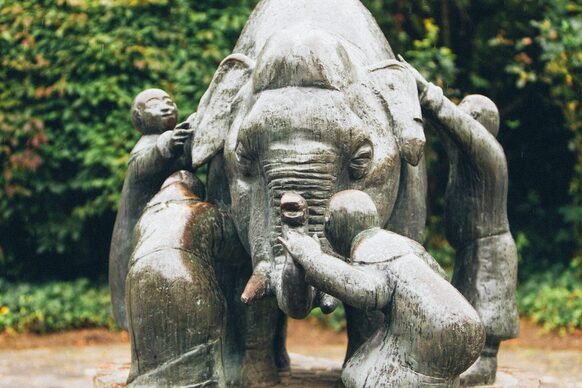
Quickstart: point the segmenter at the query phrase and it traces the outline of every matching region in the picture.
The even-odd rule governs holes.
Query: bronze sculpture
[[[111,275],[114,306],[119,306],[119,291],[128,268],[123,263],[129,256],[128,241],[135,243],[127,280],[126,295],[133,353],[130,383],[134,386],[208,384],[212,386],[272,385],[278,381],[278,371],[290,367],[285,347],[286,315],[304,318],[315,305],[330,312],[338,302],[334,296],[346,302],[349,344],[344,375],[348,386],[360,386],[367,375],[371,386],[395,381],[413,387],[430,381],[438,386],[453,386],[458,383],[457,375],[473,363],[481,351],[482,331],[476,312],[439,274],[441,270],[420,245],[426,214],[426,174],[423,157],[424,136],[422,114],[415,75],[406,64],[395,59],[391,49],[371,15],[358,0],[262,0],[253,12],[232,54],[221,63],[196,112],[168,134],[180,138],[171,159],[144,158],[158,168],[137,206],[138,216],[130,217],[121,209],[117,220],[134,220],[116,227],[112,246]],[[367,291],[354,287],[348,294],[310,277],[310,271],[294,253],[294,236],[317,235],[319,257],[331,257],[337,265],[347,257],[355,235],[344,225],[335,231],[344,237],[333,242],[326,239],[326,213],[333,195],[348,190],[360,192],[373,210],[373,225],[390,231],[374,230],[391,247],[378,246],[394,261],[400,253],[410,260],[406,265],[422,268],[418,274],[383,263],[382,298],[372,302],[366,299]],[[208,162],[207,197],[195,195],[185,172],[171,178],[154,198],[167,175],[183,169],[194,170]],[[379,362],[375,339],[378,333],[390,334],[392,350],[382,354],[387,363]],[[141,193],[140,180],[130,180],[132,165],[126,182],[128,192]],[[201,295],[209,300],[199,310],[187,302]],[[453,325],[463,339],[456,348],[450,339]],[[153,196],[131,238],[130,233],[141,210]],[[445,307],[442,322],[434,314],[437,303]],[[403,367],[402,359],[418,359],[412,369]],[[414,281],[426,285],[427,295],[411,286]],[[443,336],[423,332],[425,322]],[[387,291],[399,298],[392,303],[386,300]],[[410,327],[409,335],[398,335],[399,328]],[[433,345],[447,350],[442,353],[427,350]],[[402,277],[402,288],[390,286],[397,279]],[[386,367],[401,370],[390,377]],[[290,249],[283,249],[281,236]],[[203,324],[190,317],[203,317]],[[394,317],[392,327],[384,323]],[[144,300],[144,292],[153,298]]]
[[[336,194],[331,198],[326,215],[325,235],[334,248],[347,262],[339,258],[323,253],[317,236],[311,237],[299,231],[289,231],[287,238],[280,240],[291,255],[304,270],[307,282],[335,296],[349,305],[363,309],[381,310],[385,316],[384,324],[346,361],[341,379],[347,388],[386,387],[456,386],[459,375],[477,359],[484,343],[484,329],[477,313],[452,285],[445,280],[444,273],[433,258],[415,241],[380,228],[377,211],[371,197],[360,191],[348,190]]]
[[[206,386],[224,386],[223,355],[223,346],[226,312],[226,304],[212,269],[213,257],[218,254],[205,239],[217,230],[227,230],[216,223],[219,218],[216,208],[200,199],[202,185],[192,173],[180,171],[171,175],[163,184],[161,189],[146,206],[135,228],[135,246],[130,260],[126,284],[126,303],[132,352],[132,364],[128,380],[129,386],[187,386],[193,381]]]
[[[508,181],[507,162],[502,148],[495,138],[499,130],[499,113],[494,103],[483,95],[469,95],[457,106],[444,97],[441,89],[428,81],[417,71],[408,65],[417,82],[424,114],[442,139],[449,159],[449,176],[445,197],[445,215],[446,235],[457,254],[452,282],[476,309],[485,325],[487,337],[481,357],[462,377],[463,382],[470,385],[494,383],[497,366],[497,355],[501,341],[516,337],[520,328],[515,294],[517,278],[517,250],[509,228],[507,216],[507,191]]]
[[[163,181],[173,172],[186,167],[183,151],[186,140],[191,136],[191,130],[175,129],[178,112],[175,104],[167,93],[159,89],[148,89],[137,95],[133,102],[131,115],[133,127],[143,135],[131,152],[127,173],[122,190],[121,199],[113,232],[109,261],[109,281],[111,290],[114,320],[121,327],[127,329],[127,323],[124,300],[125,292],[125,278],[127,274],[127,268],[132,249],[134,227],[145,205],[158,191]]]

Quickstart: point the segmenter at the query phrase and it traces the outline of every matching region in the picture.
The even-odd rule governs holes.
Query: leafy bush
[[[0,0],[0,237],[0,276],[11,279],[98,277],[106,272],[108,245],[129,152],[138,135],[130,126],[128,110],[132,97],[146,87],[163,87],[175,97],[183,117],[194,110],[220,60],[230,52],[256,0],[56,0]],[[558,264],[564,266],[582,250],[582,121],[579,97],[582,89],[581,6],[572,0],[533,1],[524,6],[522,0],[429,0],[403,2],[399,0],[362,0],[378,21],[396,53],[401,53],[456,100],[469,93],[482,93],[491,97],[500,107],[502,118],[500,140],[507,153],[510,174],[509,215],[514,233],[530,243],[523,247],[520,279]],[[429,133],[429,219],[426,245],[448,266],[452,258],[442,232],[442,199],[447,173],[446,155]]]
[[[308,318],[317,322],[322,326],[326,328],[330,329],[336,332],[339,332],[346,329],[346,323],[345,310],[343,304],[340,303],[334,312],[328,314],[324,314],[319,307],[313,310],[312,310]]]
[[[577,328],[582,328],[582,271],[581,267],[582,259],[574,260],[571,269],[555,270],[533,276],[518,288],[518,305],[521,314],[531,318],[535,323],[542,324],[546,330],[552,330],[559,329],[560,333],[572,332]]]
[[[147,87],[162,87],[174,96],[183,117],[192,113],[211,79],[218,63],[229,53],[250,12],[251,4],[244,0],[195,2],[184,0],[75,0],[44,1],[32,0],[0,0],[0,170],[0,273],[9,278],[75,278],[79,276],[97,276],[106,272],[108,246],[129,153],[139,135],[130,125],[129,112],[132,97]]]
[[[106,285],[96,285],[85,279],[80,279],[72,282],[53,282],[39,285],[25,284],[27,283],[13,284],[0,280],[0,332],[37,333],[45,333],[73,329],[99,327],[112,329],[116,327],[111,316],[109,290]]]

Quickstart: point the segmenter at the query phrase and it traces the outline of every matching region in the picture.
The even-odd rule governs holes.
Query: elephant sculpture
[[[293,212],[280,202],[284,193],[293,192],[304,198],[309,210],[306,232],[319,238],[324,252],[337,257],[324,235],[325,210],[330,198],[340,191],[357,190],[365,193],[374,202],[380,225],[392,232],[420,242],[426,218],[426,172],[423,159],[424,137],[421,107],[414,77],[394,56],[389,44],[368,10],[357,0],[262,0],[251,15],[232,54],[222,61],[195,114],[177,128],[193,130],[192,138],[185,148],[194,170],[208,162],[207,199],[195,205],[205,209],[205,219],[198,222],[193,215],[192,225],[211,225],[197,228],[195,239],[175,243],[187,244],[190,254],[204,256],[220,289],[219,299],[226,302],[226,320],[220,345],[221,365],[206,376],[222,375],[212,379],[212,386],[245,386],[274,384],[278,379],[278,371],[289,367],[285,338],[287,315],[303,319],[316,305],[333,304],[332,298],[320,292],[305,293],[305,277],[293,268],[279,240],[285,228],[281,221],[281,208]],[[177,310],[168,318],[181,322],[167,328],[179,327],[181,331],[163,334],[169,341],[159,365],[149,365],[147,378],[172,384],[172,371],[181,370],[189,350],[177,345],[179,339],[189,337],[197,327],[185,328],[177,307],[169,300],[164,302],[164,308]],[[387,317],[382,312],[363,310],[346,305],[349,343],[346,361],[370,337]],[[181,275],[162,258],[157,262],[151,259],[144,275],[132,274],[130,289],[136,283],[145,289],[167,290],[166,297],[172,295],[172,286],[184,287]],[[140,308],[127,304],[130,332],[139,332],[152,337],[164,330],[160,319],[149,319],[147,313],[133,314]],[[138,385],[140,371],[132,367],[134,385]],[[139,354],[132,354],[132,364],[138,363]],[[182,295],[174,303],[187,303]],[[129,288],[125,295],[134,295]]]
[[[284,288],[281,280],[284,258],[282,247],[276,240],[281,235],[280,200],[284,191],[294,191],[305,197],[310,208],[308,232],[322,238],[324,247],[331,251],[323,234],[325,205],[334,193],[347,189],[360,189],[374,198],[382,223],[390,230],[420,241],[425,222],[426,182],[423,154],[424,137],[420,107],[414,79],[395,58],[389,44],[368,10],[357,0],[286,1],[282,0],[265,0],[260,3],[251,16],[232,54],[222,62],[195,115],[188,122],[188,127],[194,128],[191,150],[193,168],[209,162],[208,201],[226,207],[231,214],[240,240],[251,260],[253,273],[249,281],[235,286],[232,282],[223,286],[235,298],[229,302],[236,305],[241,294],[245,303],[252,303],[247,314],[268,317],[256,334],[266,338],[274,337],[276,349],[271,357],[261,356],[262,360],[273,358],[279,368],[287,366],[283,344],[284,318],[277,307],[297,318],[306,317],[312,305],[294,306],[296,290]],[[376,313],[360,311],[348,307],[349,357],[373,332],[383,317]],[[219,268],[219,272],[231,273],[235,271]],[[240,306],[231,311],[246,311]],[[232,322],[241,318],[237,315],[231,317]],[[273,348],[266,341],[262,346]]]

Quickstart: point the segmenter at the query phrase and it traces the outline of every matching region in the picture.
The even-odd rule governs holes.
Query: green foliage
[[[518,303],[521,314],[530,317],[536,323],[542,324],[547,331],[558,329],[563,334],[582,328],[582,259],[574,260],[569,269],[555,269],[548,272],[534,275],[521,286],[518,291]]]
[[[72,282],[54,282],[38,285],[22,283],[18,284],[13,284],[0,280],[0,332],[37,333],[44,333],[81,328],[99,327],[114,329],[115,325],[110,313],[111,308],[110,303],[109,290],[106,285],[96,285],[83,278]]]
[[[74,278],[80,275],[97,277],[105,273],[109,240],[128,155],[138,135],[130,126],[128,110],[133,96],[146,87],[163,87],[175,97],[183,117],[194,111],[220,60],[230,52],[256,0],[211,0],[194,2],[185,0],[0,0],[0,208],[0,273],[7,278]],[[514,235],[521,239],[520,278],[557,266],[569,268],[569,260],[581,253],[582,229],[582,120],[579,102],[582,91],[582,38],[581,5],[571,0],[534,1],[508,0],[422,0],[408,3],[400,0],[362,0],[378,21],[396,53],[400,53],[456,101],[469,93],[484,93],[499,105],[503,121],[499,139],[507,153],[510,174],[509,215]],[[443,197],[447,173],[446,157],[437,139],[429,132],[429,219],[426,244],[443,265],[450,266],[454,255],[443,234]]]
[[[432,82],[446,89],[454,82],[456,70],[455,65],[455,54],[447,47],[438,47],[440,28],[435,24],[433,19],[425,19],[423,23],[426,35],[422,39],[413,41],[413,49],[406,51],[406,56],[414,66],[422,71],[424,76]]]
[[[512,41],[497,38],[491,42],[497,45],[509,45],[515,52],[513,59],[506,67],[507,73],[514,74],[517,88],[525,90],[537,84],[544,85],[549,88],[551,103],[561,111],[565,128],[572,132],[568,145],[568,151],[574,153],[575,161],[569,186],[571,202],[558,209],[564,221],[571,226],[567,231],[562,229],[557,235],[559,239],[571,239],[577,243],[578,253],[582,247],[582,111],[579,107],[582,88],[582,5],[566,0],[554,0],[543,5],[543,17],[530,21],[531,30],[520,38]]]
[[[340,303],[334,312],[327,314],[323,313],[319,307],[311,311],[309,318],[318,322],[322,326],[326,328],[330,329],[336,332],[342,331],[346,329],[346,323],[345,310],[343,304]]]
[[[105,272],[109,239],[129,153],[139,135],[131,126],[128,111],[134,95],[147,87],[160,87],[173,94],[184,117],[194,111],[218,64],[230,51],[250,11],[250,2],[209,1],[202,4],[185,0],[66,1],[0,0],[0,142],[2,175],[0,179],[0,272],[10,277],[75,277],[79,275],[96,275]]]

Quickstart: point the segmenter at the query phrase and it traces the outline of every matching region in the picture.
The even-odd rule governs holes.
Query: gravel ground
[[[107,362],[123,363],[129,361],[129,344],[121,339],[117,338],[110,343],[99,344],[83,341],[73,344],[63,341],[68,346],[60,346],[53,341],[47,346],[32,348],[28,346],[22,349],[18,349],[17,343],[0,347],[0,387],[92,387],[92,378],[100,365]],[[553,349],[541,346],[533,340],[524,343],[517,340],[503,344],[499,357],[499,367],[506,369],[523,371],[540,379],[542,387],[582,387],[582,349],[577,338]],[[290,352],[329,359],[340,363],[345,352],[345,335],[323,332],[318,328],[306,322],[293,321],[290,325],[288,347]],[[548,342],[538,341],[541,345]]]

